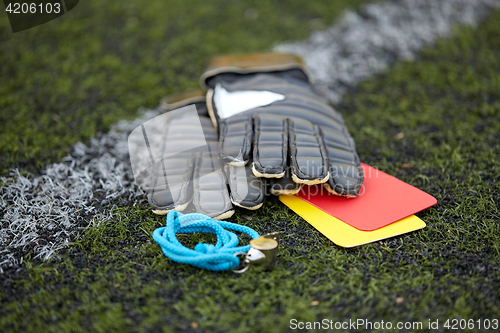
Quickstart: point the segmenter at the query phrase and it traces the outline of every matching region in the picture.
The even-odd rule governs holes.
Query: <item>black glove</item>
[[[313,184],[324,183],[328,191],[334,194],[349,197],[357,197],[363,181],[363,174],[353,140],[348,132],[341,115],[329,105],[328,101],[316,94],[310,84],[307,70],[299,57],[286,54],[256,54],[240,56],[226,56],[215,58],[201,78],[201,84],[208,89],[207,98],[207,106],[213,122],[218,126],[221,158],[230,165],[242,166],[253,160],[251,167],[254,174],[259,177],[273,178],[272,193],[297,193],[301,184]]]

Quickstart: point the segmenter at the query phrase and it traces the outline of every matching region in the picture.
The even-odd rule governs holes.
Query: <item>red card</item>
[[[394,177],[362,163],[364,175],[364,182],[359,195],[355,198],[349,199],[332,195],[327,192],[322,185],[303,186],[297,196],[334,217],[360,230],[371,231],[378,229],[412,215],[437,203],[436,199],[432,196]]]

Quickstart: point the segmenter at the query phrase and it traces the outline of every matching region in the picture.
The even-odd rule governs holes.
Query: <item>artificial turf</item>
[[[500,188],[500,12],[494,12],[478,28],[458,28],[455,37],[441,41],[421,51],[414,62],[404,61],[396,64],[385,73],[364,82],[346,95],[337,107],[354,137],[361,160],[401,179],[435,196],[439,203],[417,215],[427,223],[427,227],[420,231],[352,249],[337,247],[274,198],[270,198],[261,209],[254,212],[239,210],[231,221],[253,227],[259,232],[282,231],[277,266],[273,272],[256,274],[214,273],[175,263],[165,258],[151,238],[152,230],[164,224],[164,218],[153,215],[145,201],[133,205],[118,202],[113,223],[103,223],[90,229],[59,257],[44,263],[27,257],[20,269],[8,269],[0,279],[0,331],[207,331],[286,331],[290,326],[290,320],[309,321],[327,319],[335,321],[366,319],[373,321],[422,322],[424,330],[429,320],[440,320],[440,332],[446,319],[500,319],[500,223],[499,218]],[[164,92],[178,87],[161,79],[166,89],[144,88],[142,101],[137,91],[127,98],[138,99],[132,106],[155,102]],[[180,237],[189,246],[212,239],[205,235]],[[106,100],[106,86],[96,105]],[[27,163],[23,156],[17,156],[14,163]],[[196,81],[193,77],[185,80],[185,87]]]

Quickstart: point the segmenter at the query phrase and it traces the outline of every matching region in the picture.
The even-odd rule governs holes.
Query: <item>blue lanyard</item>
[[[240,264],[240,260],[235,254],[249,251],[251,245],[238,246],[238,239],[237,235],[229,230],[245,233],[249,235],[252,239],[256,239],[260,236],[256,231],[248,227],[224,221],[218,221],[202,214],[183,214],[176,211],[171,211],[167,214],[166,221],[166,226],[156,229],[153,233],[152,237],[160,246],[165,256],[176,262],[187,264],[200,268],[215,271],[221,271],[235,269]],[[193,250],[182,245],[178,240],[176,236],[177,233],[196,233],[194,232],[211,233],[217,235],[217,241],[215,245],[203,243],[198,243]]]

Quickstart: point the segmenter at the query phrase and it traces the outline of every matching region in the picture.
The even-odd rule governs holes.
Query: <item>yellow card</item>
[[[324,235],[337,245],[344,247],[353,247],[369,243],[399,235],[424,228],[427,224],[414,215],[408,217],[376,230],[372,231],[361,231],[349,225],[295,196],[280,195],[279,200],[291,209]]]

